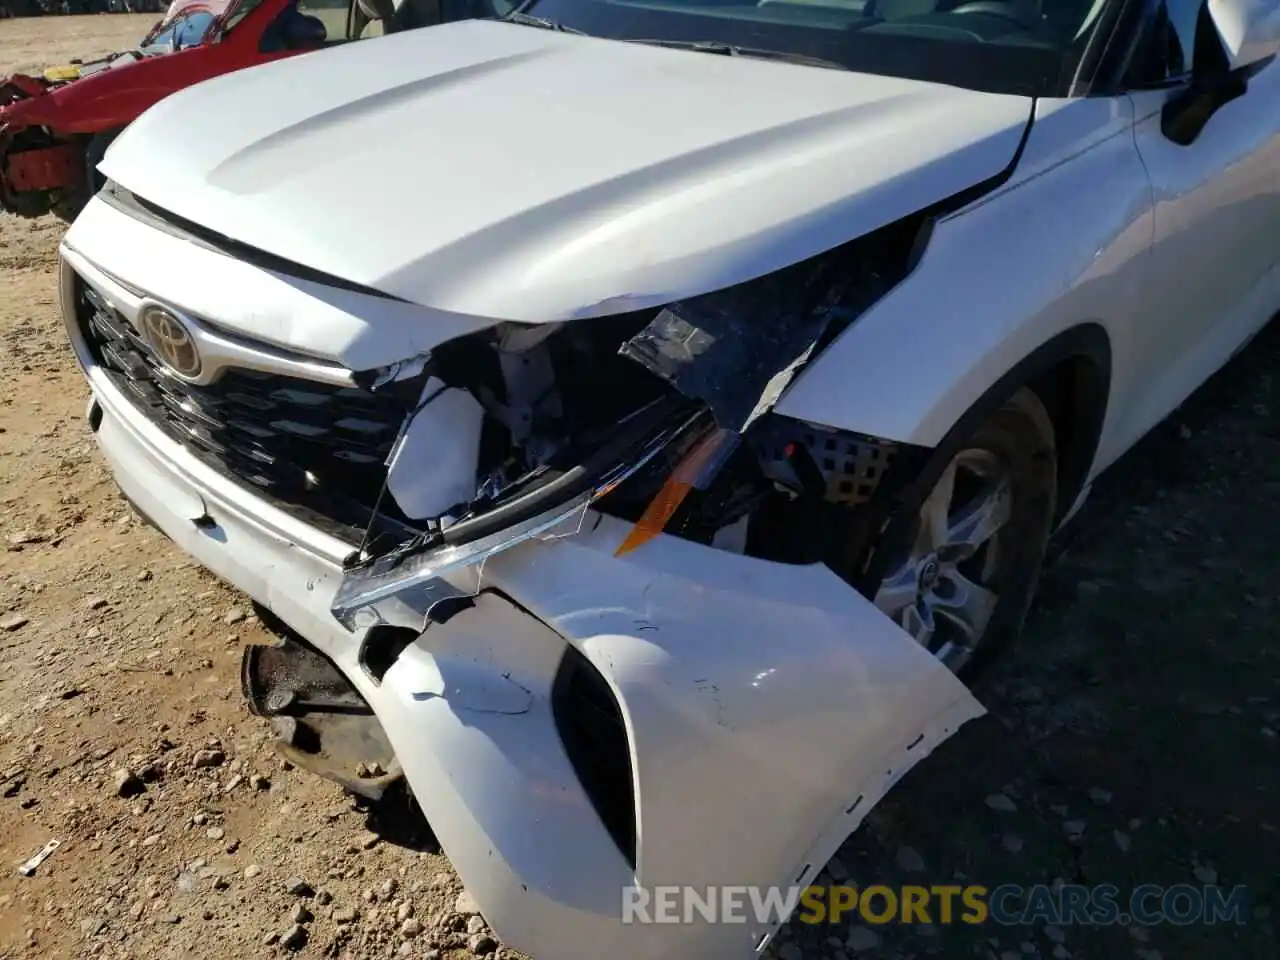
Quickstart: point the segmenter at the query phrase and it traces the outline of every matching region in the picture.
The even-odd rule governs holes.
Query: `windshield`
[[[709,41],[823,59],[857,71],[950,84],[991,92],[1041,96],[1063,95],[1106,0],[530,0],[520,11],[593,35],[628,40]]]
[[[264,0],[241,0],[227,16],[223,24],[222,33],[226,34],[242,21],[261,4]]]
[[[176,50],[183,49],[199,44],[204,40],[215,20],[215,14],[206,10],[201,10],[182,14],[176,19],[160,27],[143,44],[144,49],[161,48]]]

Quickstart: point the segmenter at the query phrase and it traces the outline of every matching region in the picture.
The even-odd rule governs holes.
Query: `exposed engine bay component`
[[[672,304],[660,311],[650,324],[623,345],[620,351],[673,385],[685,395],[705,401],[721,426],[744,434],[757,419],[772,408],[804,364],[842,329],[909,272],[913,251],[927,221],[923,216],[913,216],[886,226],[858,240],[744,284]]]
[[[358,375],[353,378],[357,384],[370,390],[377,390],[392,382],[418,378],[423,373],[431,356],[427,351],[370,372],[368,376]],[[113,183],[112,188],[117,188]]]
[[[371,708],[334,664],[287,631],[274,645],[252,644],[244,649],[241,673],[243,691],[252,714],[269,719],[277,737],[276,748],[283,757],[298,766],[336,782],[354,794],[377,802],[403,776],[391,745]]]
[[[437,517],[470,500],[475,491],[475,466],[478,460],[484,410],[472,396],[463,390],[448,387],[433,378],[424,387],[424,399],[410,416],[390,459],[387,480],[388,491],[406,516],[413,519]],[[400,464],[407,452],[413,459],[412,464]]]
[[[80,189],[84,180],[83,162],[84,148],[80,143],[56,139],[40,127],[15,131],[6,130],[0,121],[0,212],[9,211],[23,217],[35,217],[59,208],[69,196]],[[4,105],[9,95],[0,86],[0,108]],[[13,88],[13,79],[6,86]]]
[[[825,426],[776,417],[758,434],[756,445],[762,469],[768,477],[791,488],[819,497],[829,503],[857,506],[872,499],[901,448],[900,444]]]
[[[421,399],[390,453],[381,506],[421,529],[414,537],[388,531],[378,511],[333,601],[333,614],[350,629],[379,625],[424,629],[444,573],[466,568],[528,539],[570,533],[591,505],[637,524],[618,552],[632,552],[665,530],[722,549],[790,562],[813,562],[830,558],[833,532],[847,526],[841,514],[870,502],[888,473],[897,450],[894,445],[772,415],[770,411],[801,367],[909,271],[928,220],[919,214],[804,262],[738,286],[639,313],[540,327],[507,323],[442,344],[409,370],[427,378]],[[356,377],[376,391],[403,380],[394,369]]]
[[[629,535],[619,546],[615,555],[620,556],[637,548],[661,533],[689,495],[696,490],[706,491],[737,446],[740,437],[735,433],[722,427],[705,432],[690,448],[671,473],[638,520]]]
[[[723,428],[744,432],[775,403],[795,373],[811,354],[831,321],[838,303],[835,290],[822,290],[816,303],[810,292],[823,273],[806,263],[740,287],[663,308],[649,325],[620,347],[622,354],[636,361],[688,395],[706,402]],[[776,314],[762,318],[761,304],[773,304]]]

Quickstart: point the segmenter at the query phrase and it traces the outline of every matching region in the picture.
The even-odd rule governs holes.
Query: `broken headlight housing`
[[[504,323],[441,345],[422,370],[425,398],[415,417],[444,397],[454,396],[461,416],[472,418],[467,466],[455,475],[455,493],[415,504],[396,491],[398,458],[416,455],[405,445],[415,429],[410,423],[393,458],[389,486],[401,511],[421,525],[419,534],[390,543],[370,535],[354,557],[332,608],[349,627],[381,599],[416,595],[420,613],[449,591],[438,578],[533,537],[572,528],[590,506],[637,523],[620,553],[663,531],[726,549],[788,562],[812,562],[830,555],[833,520],[872,501],[898,455],[897,445],[779,416],[770,411],[800,369],[866,307],[906,275],[921,225],[908,219],[817,257],[742,284],[649,311],[542,325]],[[416,469],[402,463],[401,476]]]

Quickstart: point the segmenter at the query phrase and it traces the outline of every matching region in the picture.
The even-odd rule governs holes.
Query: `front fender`
[[[126,126],[149,108],[174,92],[245,64],[229,65],[227,54],[232,51],[218,51],[215,44],[145,58],[120,67],[107,69],[60,87],[50,95],[44,123],[62,133],[93,133]]]
[[[1126,98],[1041,101],[1018,168],[1007,185],[937,224],[917,268],[897,287],[857,319],[796,381],[775,409],[781,414],[918,446],[935,447],[958,419],[992,386],[1043,345],[1068,330],[1086,323],[1101,325],[1110,341],[1113,370],[1124,371],[1130,348],[1125,326],[1138,300],[1152,239],[1152,190],[1132,138],[1132,105]]]
[[[16,74],[0,80],[0,132],[7,134],[15,133],[34,125],[40,125],[50,109],[53,88],[45,81],[40,78],[22,74]]]
[[[0,110],[0,120],[16,129],[38,126],[47,127],[54,134],[94,133],[123,126],[135,119],[142,111],[179,88],[204,78],[198,69],[193,80],[191,65],[200,62],[189,57],[202,53],[200,48],[180,52],[189,58],[176,68],[157,69],[163,60],[178,57],[179,53],[135,61],[121,67],[109,68],[85,77],[47,89],[38,95],[14,103]]]
[[[137,119],[142,113],[171,94],[217,76],[304,52],[296,50],[260,50],[261,35],[289,0],[266,0],[220,42],[206,42],[190,48],[147,57],[121,66],[105,69],[58,87],[41,96],[14,106],[23,108],[14,115],[23,126],[46,126],[58,134],[91,134],[123,127]]]

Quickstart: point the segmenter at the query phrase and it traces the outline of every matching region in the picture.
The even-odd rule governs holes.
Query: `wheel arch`
[[[1097,320],[1084,320],[1060,330],[1010,363],[1003,363],[991,372],[991,355],[967,365],[939,364],[931,372],[948,374],[943,381],[934,380],[924,391],[925,403],[886,404],[883,400],[892,386],[882,383],[880,392],[858,391],[858,398],[877,407],[871,411],[861,404],[836,410],[830,403],[811,403],[826,391],[802,382],[808,394],[800,398],[784,396],[775,411],[781,415],[853,431],[923,450],[941,447],[950,437],[970,431],[1020,387],[1029,387],[1045,407],[1053,427],[1058,457],[1058,497],[1055,525],[1067,515],[1090,476],[1100,442],[1112,392],[1113,370],[1112,343],[1106,327]],[[833,387],[824,375],[822,387]],[[863,362],[856,363],[863,372],[869,369]]]
[[[1096,455],[1111,392],[1111,341],[1102,324],[1090,321],[1068,328],[1051,338],[1011,367],[990,386],[976,403],[958,419],[952,429],[970,419],[970,414],[984,414],[1023,386],[1032,390],[1045,407],[1053,426],[1057,460],[1058,493],[1055,524],[1063,519],[1084,487]]]
[[[1099,325],[1091,323],[1072,328],[1048,343],[1047,363],[1027,368],[1025,385],[1034,391],[1044,405],[1053,425],[1057,455],[1058,501],[1054,520],[1056,526],[1065,519],[1085,486],[1096,458],[1111,393],[1111,346],[1105,330]]]

